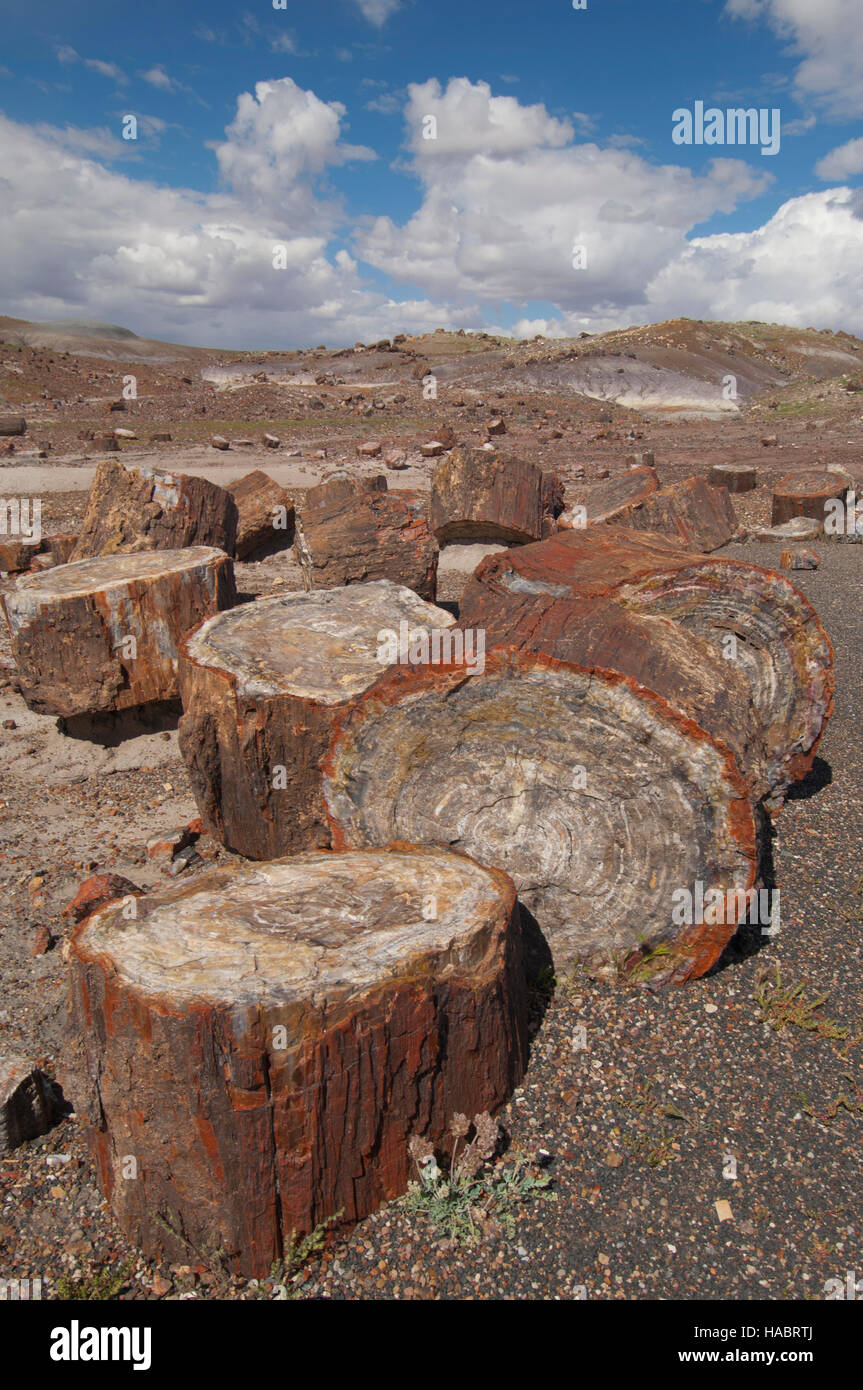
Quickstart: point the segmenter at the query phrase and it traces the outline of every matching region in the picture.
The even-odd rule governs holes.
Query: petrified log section
[[[156,470],[139,463],[105,460],[99,464],[90,491],[87,508],[73,556],[75,560],[132,551],[173,549],[201,545],[218,547],[231,556],[234,552],[237,524],[237,506],[227,490],[200,478]]]
[[[771,789],[768,806],[775,810],[789,784],[809,771],[825,723],[833,708],[832,648],[809,601],[782,575],[741,561],[687,553],[665,537],[600,526],[564,533],[544,542],[491,556],[481,563],[462,596],[461,613],[475,615],[486,601],[479,590],[491,588],[501,595],[527,594],[579,600],[613,599],[636,612],[668,618],[718,648],[724,663],[746,676],[765,752],[767,780]]]
[[[616,519],[616,524],[676,537],[689,548],[704,552],[710,552],[727,543],[739,530],[738,523],[727,489],[710,487],[702,476],[693,478],[659,489],[641,501],[623,510]]]
[[[336,495],[314,496],[318,489],[310,489],[297,520],[295,550],[298,562],[305,569],[308,588],[326,589],[385,578],[414,590],[421,598],[433,601],[436,594],[438,547],[429,527],[427,500],[415,491],[404,490],[393,492],[336,488]]]
[[[56,567],[43,574],[25,575],[2,600],[24,698],[29,707],[40,712],[67,716],[120,709],[175,698],[178,693],[176,668],[179,640],[204,619],[236,603],[232,561],[220,550],[202,546],[181,550],[118,555]]]
[[[513,457],[503,458],[498,453],[471,447],[457,447],[437,466],[432,480],[430,514],[431,527],[440,545],[452,542],[527,542],[541,539],[554,515],[562,509],[562,487],[558,480],[546,476],[536,464]]]
[[[716,464],[710,468],[707,481],[711,487],[718,488],[725,487],[731,494],[741,494],[755,489],[757,485],[757,470],[754,466],[739,464]]]
[[[26,421],[24,417],[10,416],[0,416],[0,436],[20,436],[26,434]]]
[[[418,630],[449,629],[455,621],[449,613],[422,601],[410,590],[385,580],[367,584],[259,600],[208,621],[181,645],[179,680],[184,709],[178,738],[200,812],[210,831],[232,849],[257,860],[330,844],[330,835],[322,800],[320,764],[328,746],[333,720],[396,659],[409,660],[409,634]],[[400,653],[388,649],[387,632],[403,647]]]
[[[513,593],[494,586],[472,585],[460,606],[460,628],[484,631],[486,648],[505,645],[548,655],[576,665],[617,671],[666,699],[668,703],[734,752],[738,767],[755,802],[773,793],[762,726],[752,706],[750,684],[740,668],[722,657],[713,644],[668,619],[632,610],[610,599],[575,600],[543,594]]]
[[[230,484],[227,490],[235,501],[238,513],[235,553],[237,559],[244,560],[256,553],[292,545],[294,536],[294,506],[286,490],[261,470],[255,470]]]
[[[733,920],[674,924],[674,892],[700,882],[721,893],[751,887],[755,872],[756,838],[752,807],[732,754],[655,694],[614,673],[591,672],[550,657],[503,648],[488,654],[484,673],[467,678],[463,666],[390,669],[338,725],[326,764],[325,795],[336,847],[366,848],[409,833],[415,843],[447,843],[509,873],[550,947],[557,969],[566,970],[577,958],[604,972],[637,962],[658,981],[680,981],[702,974],[716,959],[735,929]]]
[[[333,1216],[353,1222],[404,1190],[409,1176],[408,1140],[416,1134],[443,1145],[452,1115],[498,1109],[523,1075],[526,1058],[526,1006],[513,885],[507,878],[450,851],[398,845],[377,853],[307,854],[265,865],[225,866],[138,900],[134,919],[114,904],[76,928],[71,947],[71,1013],[83,1093],[79,1098],[104,1191],[127,1235],[148,1254],[188,1259],[189,1250],[221,1247],[230,1268],[247,1276],[266,1276],[291,1239]]]
[[[641,465],[618,477],[583,485],[575,493],[568,507],[558,518],[558,526],[561,530],[582,529],[589,524],[613,520],[629,507],[637,505],[658,489],[658,480],[654,467]]]
[[[771,526],[780,525],[799,515],[818,521],[823,529],[826,513],[826,504],[832,500],[844,500],[849,480],[841,474],[828,469],[814,468],[790,473],[781,479],[774,489],[772,500]]]

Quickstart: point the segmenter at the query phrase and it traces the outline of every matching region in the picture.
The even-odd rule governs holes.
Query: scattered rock
[[[814,552],[806,548],[794,548],[796,549],[782,550],[780,558],[780,568],[791,570],[816,570],[820,563],[820,557]]]

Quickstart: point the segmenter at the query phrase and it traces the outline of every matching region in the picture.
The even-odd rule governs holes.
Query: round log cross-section
[[[635,966],[658,981],[678,981],[703,973],[716,960],[735,929],[735,917],[722,908],[721,921],[675,921],[675,892],[728,891],[749,889],[754,881],[756,838],[752,807],[732,754],[658,696],[616,673],[589,671],[545,656],[498,648],[487,655],[484,673],[466,678],[462,667],[392,668],[367,692],[337,728],[327,762],[324,788],[336,846],[362,848],[409,835],[413,842],[449,844],[509,873],[561,971],[579,960],[600,972]]]
[[[526,1058],[526,1000],[514,889],[508,878],[449,850],[396,846],[374,853],[309,853],[266,865],[228,865],[139,899],[108,905],[77,927],[71,946],[72,1073],[104,1190],[125,1233],[149,1255],[182,1259],[218,1248],[229,1268],[247,1276],[266,1276],[292,1239],[331,1217],[353,1222],[404,1190],[410,1173],[408,1143],[414,1134],[444,1148],[452,1116],[498,1110],[523,1075]]]
[[[236,596],[232,561],[222,550],[205,546],[172,551],[143,552],[79,561],[22,577],[2,600],[25,701],[35,711],[66,716],[119,710],[178,697],[177,654],[181,638],[205,619],[235,604]]]
[[[409,660],[412,634],[450,629],[455,621],[449,613],[419,599],[412,590],[385,580],[365,584],[259,600],[207,622],[184,643],[180,656],[179,679],[184,712],[178,737],[199,809],[209,829],[230,848],[252,859],[268,859],[303,849],[326,848],[331,840],[322,799],[320,765],[327,749],[333,720],[393,662]]]

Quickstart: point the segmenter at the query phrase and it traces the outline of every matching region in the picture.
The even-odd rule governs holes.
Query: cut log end
[[[385,674],[339,725],[326,766],[325,795],[337,846],[364,847],[407,836],[417,843],[447,843],[509,873],[547,941],[558,970],[579,961],[606,972],[651,951],[659,961],[658,978],[680,980],[702,973],[715,961],[735,928],[728,924],[676,928],[672,920],[673,892],[699,880],[722,890],[750,887],[755,867],[755,829],[751,807],[730,753],[652,694],[615,674],[590,672],[544,657],[497,650],[488,657],[485,673],[466,679],[463,667]]]
[[[210,831],[232,849],[253,859],[267,859],[302,849],[325,848],[330,840],[321,794],[319,765],[327,749],[333,718],[393,662],[408,659],[411,635],[449,630],[455,621],[449,613],[423,601],[412,590],[383,579],[371,583],[262,600],[237,608],[204,625],[185,642],[179,658],[179,681],[184,709],[178,737],[199,809]]]
[[[32,709],[63,716],[112,711],[174,699],[178,696],[176,664],[180,640],[193,626],[237,601],[232,562],[222,550],[211,547],[193,547],[183,550],[129,553],[75,562],[23,577],[2,600],[25,700]]]
[[[214,616],[188,637],[183,652],[189,662],[224,672],[232,679],[238,697],[249,698],[285,695],[329,705],[340,705],[364,691],[396,656],[395,647],[403,623],[405,636],[430,628],[448,628],[456,622],[451,614],[420,599],[412,590],[383,579],[366,584],[260,600]]]

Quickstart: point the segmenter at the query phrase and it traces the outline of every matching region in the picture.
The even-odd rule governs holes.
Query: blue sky
[[[0,178],[11,217],[0,232],[0,310],[20,317],[104,317],[150,335],[234,346],[294,346],[445,326],[559,334],[673,316],[770,318],[863,331],[863,37],[858,0],[591,0],[578,11],[569,0],[542,0],[537,4],[403,0],[325,0],[318,5],[255,3],[44,4],[28,8],[2,0]],[[698,101],[709,107],[779,108],[782,134],[779,154],[765,157],[758,146],[673,144],[672,113]],[[137,117],[137,140],[122,141],[122,120]],[[438,121],[435,140],[422,139],[422,120],[431,114]],[[273,245],[286,246],[287,268],[272,267]],[[584,245],[587,264],[574,270],[570,250]]]

